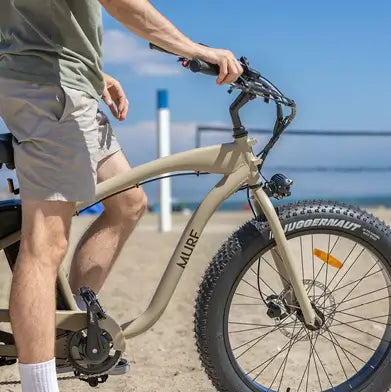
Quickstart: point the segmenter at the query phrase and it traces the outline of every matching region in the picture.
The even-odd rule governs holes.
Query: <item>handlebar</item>
[[[231,85],[233,89],[240,89],[264,98],[268,101],[271,99],[284,105],[285,106],[294,107],[294,102],[282,94],[281,91],[268,80],[261,75],[261,73],[250,67],[247,58],[241,57],[239,61],[243,69],[243,74],[238,80]],[[218,76],[220,71],[218,65],[210,63],[198,58],[194,59],[188,59],[183,57],[179,57],[178,60],[184,67],[195,73],[200,73],[212,76]],[[149,45],[151,49],[160,51],[164,53],[177,56],[177,54],[168,51],[154,44],[150,43]]]
[[[190,60],[180,57],[182,64],[185,68],[189,68],[192,72],[197,73],[199,72],[208,75],[215,76],[219,76],[219,69],[218,65],[212,64],[200,59],[196,59]],[[177,56],[177,54],[168,51],[152,43],[149,43],[150,49]]]
[[[230,108],[230,112],[234,128],[234,136],[239,137],[247,133],[240,120],[238,113],[240,109],[250,101],[258,97],[262,97],[267,104],[270,100],[274,101],[277,107],[277,116],[272,137],[260,154],[263,161],[282,133],[294,119],[296,114],[296,106],[295,102],[287,97],[272,83],[267,79],[261,75],[261,73],[250,67],[249,63],[246,57],[241,57],[239,61],[243,69],[243,73],[236,82],[232,83],[228,92],[231,93],[234,89],[241,90],[241,94],[234,101]],[[219,76],[219,69],[218,65],[207,62],[201,59],[188,59],[184,57],[179,57],[178,60],[184,67],[196,73],[198,72],[206,75]],[[176,54],[168,51],[154,44],[150,43],[150,48],[156,50],[169,54],[179,56]],[[282,106],[288,107],[292,110],[290,114],[284,116]]]
[[[195,73],[199,72],[205,74],[205,75],[218,76],[220,72],[219,66],[214,64],[209,63],[200,59],[193,59],[195,60],[190,60],[188,64],[188,68],[193,72]]]

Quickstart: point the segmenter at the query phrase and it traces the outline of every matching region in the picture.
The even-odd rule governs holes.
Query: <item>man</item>
[[[2,0],[0,4],[0,114],[14,136],[15,157],[23,207],[21,244],[12,284],[10,302],[10,317],[18,351],[19,365],[23,392],[58,392],[54,354],[55,326],[55,286],[57,272],[67,249],[70,224],[76,201],[90,201],[94,200],[95,184],[131,168],[121,151],[106,117],[96,109],[101,96],[118,120],[125,120],[128,109],[128,103],[120,84],[109,76],[102,73],[101,50],[101,4],[116,19],[137,35],[167,50],[189,58],[200,58],[220,66],[217,84],[231,83],[240,76],[242,69],[232,53],[225,50],[209,48],[196,44],[179,31],[146,0]],[[145,210],[146,197],[141,188],[124,192],[104,202],[105,211],[92,225],[80,242],[72,264],[70,279],[72,289],[76,294],[81,285],[99,291],[125,241],[132,231]]]

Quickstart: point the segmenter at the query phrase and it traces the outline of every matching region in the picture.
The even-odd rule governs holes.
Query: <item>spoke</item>
[[[245,332],[257,330],[263,329],[270,328],[274,327],[274,325],[265,326],[267,325],[263,326],[257,327],[247,329],[243,329],[241,330],[228,332],[229,334],[233,334]]]
[[[307,372],[306,387],[306,392],[307,392],[308,388],[308,384],[310,367],[310,362],[312,357],[313,351],[312,338],[310,334],[309,337],[310,342],[309,349],[309,358],[306,365],[297,390],[298,391],[299,391],[303,382],[304,378]],[[315,345],[318,338],[319,334],[318,334],[315,339]]]
[[[383,268],[381,268],[381,269],[368,275],[364,278],[360,278],[351,282],[348,283],[335,289],[335,287],[332,291],[332,293],[336,293],[335,292],[343,289],[353,284],[354,284],[362,279],[363,280],[368,278],[372,276],[377,274],[378,273],[383,271]],[[326,292],[325,292],[321,295],[322,298],[325,294],[326,296]]]
[[[351,360],[347,355],[346,352],[350,353],[342,347],[338,340],[332,333],[330,330],[327,330],[328,333],[331,339],[331,340],[328,341],[331,341],[334,346],[336,341],[337,348],[338,346],[342,351],[344,355],[348,361],[355,371],[357,374],[357,370],[355,366]],[[328,339],[322,335],[324,338],[328,340]]]
[[[315,268],[314,251],[313,253],[314,247],[313,234],[311,234],[311,238],[312,256],[312,277],[313,277],[312,281],[314,282],[315,278]],[[315,297],[315,285],[313,285],[313,297]]]
[[[270,286],[270,285],[261,278],[260,274],[257,274],[251,267],[250,269],[257,277],[258,281],[258,285],[259,285],[259,281],[261,281],[265,286],[269,288],[269,289],[273,294],[277,295],[277,294]],[[259,265],[260,261],[258,261],[258,268],[259,270]],[[259,287],[258,290],[260,291]]]
[[[255,341],[255,343],[254,343],[237,357],[235,357],[236,361],[238,359],[246,353],[262,340],[271,333],[279,329],[282,324],[284,320],[278,324],[270,331],[247,342],[231,350],[234,351],[246,345]]]
[[[262,299],[258,297],[259,298],[251,296],[240,293],[236,293],[233,295],[242,296],[247,298],[254,299],[260,301],[262,301]]]
[[[290,283],[285,277],[280,274],[278,270],[271,265],[271,263],[269,263],[265,257],[261,256],[261,259],[266,262],[266,264],[278,274],[286,283],[290,284]],[[273,249],[279,258],[280,258],[281,262],[283,262],[280,255],[279,254],[276,248],[274,249]]]
[[[316,363],[315,356],[313,356],[314,363],[318,379],[319,385],[321,391],[323,390],[319,374],[318,367]],[[314,353],[315,346],[314,344],[313,347],[313,351]],[[311,343],[312,345],[312,342]]]
[[[334,342],[332,342],[333,346],[335,352],[342,369],[346,379],[348,379],[348,375],[347,374],[344,367],[339,354],[337,350],[336,346]],[[328,332],[328,333],[330,334],[330,338],[331,336],[330,332]]]
[[[338,343],[336,343],[338,347],[342,349],[345,353],[345,351],[360,361],[365,364],[366,362],[362,359],[353,353],[348,350],[349,349],[344,348],[339,344],[337,339],[333,336],[334,340]],[[332,341],[323,334],[319,335],[332,343]],[[357,373],[357,369],[352,365],[354,368]],[[334,333],[330,331],[331,334],[334,335]]]
[[[336,320],[341,324],[337,324],[340,325],[345,325],[359,332],[361,332],[377,339],[381,341],[383,341],[389,344],[391,342],[385,339],[379,337],[363,330],[352,326],[351,325],[341,321],[335,318],[333,319]],[[328,328],[334,327],[334,325],[333,325]]]
[[[258,288],[253,285],[245,280],[243,277],[242,280],[244,282],[255,290],[257,291],[258,294],[259,292]]]
[[[382,290],[383,290],[387,289],[391,287],[391,285],[386,286],[386,287],[374,290],[368,292],[357,296],[349,299],[343,302],[345,303],[367,296],[371,294],[373,294]],[[338,305],[342,304],[342,302],[340,302],[336,305]]]
[[[359,321],[368,321],[370,320],[378,324],[384,325],[388,325],[390,324],[378,321],[373,320],[373,319],[382,317],[383,316],[379,316],[370,318],[366,318],[356,315],[346,312],[340,310],[335,312],[335,313],[339,313],[344,314],[361,320]]]
[[[364,303],[349,307],[350,308],[342,309],[339,310],[344,311],[354,309],[360,307],[377,302],[381,301],[385,299],[390,298],[390,296],[385,296],[387,297],[384,297],[370,301]]]
[[[290,341],[285,344],[277,354],[275,354],[245,374],[248,375],[258,369],[265,364],[267,365],[253,378],[254,382],[274,360],[276,358],[281,354],[287,350],[290,345],[291,341],[294,340],[294,342],[292,345],[294,344],[302,338],[299,337],[300,333],[304,330],[304,327],[301,327],[299,331],[294,335]]]
[[[356,242],[345,258],[342,263],[342,265],[346,265],[345,264],[356,247],[357,247],[358,243]],[[340,272],[342,269],[341,267],[333,277],[326,288],[326,290],[330,288],[329,287],[336,277]],[[335,291],[335,287],[334,290],[332,291]],[[354,263],[356,261],[355,259]],[[341,281],[343,278],[340,280]]]
[[[364,277],[359,280],[358,281],[350,291],[349,291],[335,308],[333,312],[330,312],[328,316],[325,321],[325,323],[332,317],[333,313],[339,312],[340,313],[344,313],[336,310],[339,308],[339,307],[345,300],[355,289],[365,278],[375,266],[377,264],[374,264],[367,272],[364,276]],[[331,294],[330,292],[329,297]],[[362,252],[359,253],[362,254]],[[357,259],[356,257],[356,259],[355,262]]]
[[[307,370],[306,386],[306,392],[308,392],[308,390],[309,376],[310,372],[311,362],[309,362],[308,371]],[[311,353],[310,360],[311,360],[312,355],[312,351]]]
[[[300,249],[301,265],[301,274],[303,278],[303,282],[304,280],[304,266],[303,249],[303,242],[302,238],[304,237],[300,236]]]
[[[262,340],[265,337],[275,330],[277,329],[275,327],[273,330],[261,335],[262,336],[258,336],[232,349],[232,351],[234,351],[247,345],[255,341],[257,342],[255,344]],[[237,359],[244,354],[243,352],[240,356],[235,358],[236,359]],[[251,348],[250,349],[254,346],[253,345],[249,347]],[[245,352],[247,352],[246,350]]]
[[[328,267],[328,263],[324,263],[323,263],[318,272],[316,276],[313,280],[310,286],[307,290],[307,294],[309,293],[311,289],[314,285],[314,283],[317,279],[322,271],[325,265],[326,264]],[[331,250],[329,249],[328,248],[328,253],[332,252],[340,237],[338,237]],[[313,249],[312,252],[313,254]]]
[[[347,337],[338,333],[334,331],[332,333],[340,337],[358,345],[374,352],[376,351],[376,350],[364,344]]]
[[[279,368],[269,388],[270,389],[274,383],[274,382],[278,375],[282,364],[283,364],[283,367],[281,375],[280,380],[278,387],[278,391],[280,390],[282,382],[286,367],[289,355],[291,350],[294,343],[291,339],[291,343],[287,352],[287,354]],[[296,325],[297,325],[297,320],[296,318],[294,327],[293,332],[294,333]]]
[[[363,280],[370,272],[376,265],[375,263],[367,272],[364,276],[364,277],[359,280],[350,291],[346,294],[342,300],[339,305],[338,304],[335,309],[336,311],[339,307],[350,295],[359,285]]]
[[[331,294],[331,292],[335,292],[338,286],[345,277],[353,267],[356,263],[363,253],[365,249],[366,248],[363,248],[356,258],[342,277],[334,287],[332,291],[330,289],[330,291],[325,298],[325,300],[327,300]],[[330,288],[326,287],[325,292]],[[319,302],[319,298],[317,302],[318,304]],[[342,263],[345,264],[345,263],[346,262]],[[335,277],[337,275],[336,273]],[[329,284],[330,286],[330,283]]]
[[[265,324],[252,323],[240,322],[232,321],[228,321],[228,324],[244,325],[257,326],[263,327],[264,326],[270,326]],[[273,324],[269,325],[272,326],[276,326]]]
[[[373,317],[369,318],[362,318],[362,317],[347,313],[344,314],[355,317],[360,319],[358,320],[349,321],[348,324],[349,324],[366,321],[373,321],[379,324],[388,326],[391,325],[390,323],[387,323],[376,321],[375,320],[379,318],[391,316],[391,314],[387,314]],[[335,327],[343,324],[339,323],[341,324],[333,324],[333,327]],[[344,312],[338,311],[335,313],[342,313]]]
[[[329,234],[328,246],[326,266],[325,283],[324,285],[327,289],[328,285],[327,283],[328,273],[329,261],[330,251],[330,247],[331,235]],[[326,297],[325,296],[323,306],[325,306],[326,301]],[[338,237],[337,242],[339,238],[340,237]]]
[[[325,374],[327,379],[328,379],[330,386],[331,384],[332,389],[334,389],[334,387],[325,368],[325,367],[316,349],[314,344],[314,351],[320,363]],[[308,337],[309,335],[310,334],[306,331],[305,331]],[[319,375],[318,376],[319,378]]]

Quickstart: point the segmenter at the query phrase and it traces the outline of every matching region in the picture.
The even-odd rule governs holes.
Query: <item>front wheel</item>
[[[262,217],[250,221],[234,233],[221,248],[206,271],[197,298],[195,317],[195,334],[201,361],[210,379],[219,392],[301,392],[342,391],[385,392],[391,383],[391,352],[391,230],[376,218],[357,208],[338,203],[309,201],[279,207],[279,217],[295,256],[295,261],[312,304],[322,321],[316,329],[306,326],[290,284],[281,272],[281,260],[268,224]]]

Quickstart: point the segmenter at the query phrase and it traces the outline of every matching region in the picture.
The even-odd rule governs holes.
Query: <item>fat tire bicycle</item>
[[[115,367],[126,347],[125,340],[143,333],[156,323],[165,309],[200,240],[205,225],[222,202],[239,190],[246,190],[255,216],[232,234],[222,246],[206,270],[197,296],[195,310],[195,337],[202,365],[216,389],[221,392],[315,392],[334,391],[373,392],[386,391],[391,383],[390,361],[391,323],[391,229],[375,217],[360,209],[339,202],[321,201],[306,201],[274,207],[270,198],[281,199],[291,194],[292,181],[282,174],[276,174],[269,180],[263,179],[261,171],[268,154],[295,116],[297,105],[257,71],[251,68],[246,58],[241,57],[244,74],[230,87],[230,91],[240,91],[230,107],[234,142],[190,150],[144,164],[97,185],[96,202],[171,172],[186,174],[215,173],[223,176],[204,199],[188,222],[147,310],[136,319],[119,324],[106,313],[91,290],[84,288],[80,290],[87,306],[87,311],[80,311],[75,302],[64,271],[60,270],[57,283],[56,340],[56,362],[71,366],[76,376],[94,386],[107,380],[109,372]],[[252,151],[256,141],[250,138],[239,117],[239,109],[257,98],[276,103],[277,112],[273,135],[258,155]],[[17,199],[0,202],[0,244],[12,270],[20,247],[21,205]],[[0,330],[0,367],[15,363],[17,355],[12,334]],[[192,71],[212,75],[218,75],[217,67],[197,59],[178,58],[181,64]],[[2,134],[0,138],[0,162],[14,169],[11,134]],[[9,309],[0,309],[0,322],[9,323]],[[78,203],[77,212],[89,206],[85,203]],[[289,114],[284,114],[284,107],[291,109]]]

